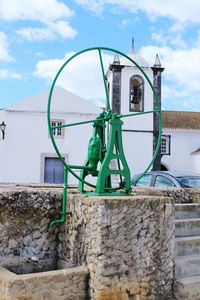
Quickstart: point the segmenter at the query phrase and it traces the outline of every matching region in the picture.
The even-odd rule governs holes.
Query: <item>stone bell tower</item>
[[[111,100],[112,110],[117,113],[141,112],[148,109],[153,106],[153,98],[149,99],[150,93],[149,87],[146,79],[144,75],[138,68],[138,67],[127,58],[116,53],[107,73],[107,79],[109,91],[109,95]],[[141,56],[136,54],[135,51],[134,39],[133,38],[129,54],[126,54],[138,65],[139,65],[149,78],[153,84],[153,72],[146,62]]]
[[[110,100],[113,112],[119,113],[124,115],[127,114],[135,114],[139,116],[122,118],[123,124],[123,128],[122,126],[124,148],[127,160],[132,174],[139,172],[143,172],[152,158],[153,140],[153,113],[146,114],[142,114],[143,112],[152,111],[154,106],[153,94],[147,79],[144,75],[144,72],[153,84],[153,70],[141,56],[135,53],[134,39],[132,39],[130,51],[127,56],[131,58],[133,62],[129,60],[126,56],[115,54],[113,61],[110,65],[107,74],[107,81]],[[142,71],[136,66],[139,65]]]

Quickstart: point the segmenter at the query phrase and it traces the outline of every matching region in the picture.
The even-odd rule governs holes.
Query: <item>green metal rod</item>
[[[65,166],[64,169],[64,180],[63,193],[62,202],[61,213],[60,211],[61,218],[53,221],[50,223],[50,227],[52,227],[52,226],[61,224],[65,223],[67,214],[67,188],[68,174],[68,170]]]
[[[91,123],[99,122],[100,121],[104,121],[108,119],[106,118],[99,118],[101,119],[96,119],[87,121],[79,122],[67,124],[54,126],[51,126],[52,129],[63,128],[73,126],[86,124]],[[127,114],[122,115],[122,114],[116,116],[117,118],[121,118],[133,116],[147,114],[153,113],[158,111],[153,110],[151,111],[143,112],[139,112],[135,113]]]
[[[109,98],[108,87],[107,89],[106,78],[104,69],[103,62],[101,52],[101,51],[102,50],[98,49],[100,61],[101,66],[102,74],[104,85],[106,96],[107,104],[107,108],[109,112],[111,110]]]
[[[119,153],[118,140],[117,138],[116,140],[115,147],[117,155]],[[121,170],[120,162],[119,159],[117,159],[118,169]],[[122,176],[120,173],[119,177],[120,175],[120,183],[122,183]]]
[[[140,112],[128,114],[121,115],[117,116],[117,118],[121,118],[133,116],[141,115],[153,113],[158,111],[152,110],[152,111]]]
[[[52,129],[61,128],[73,126],[86,124],[91,123],[97,122],[99,121],[103,121],[105,120],[103,117],[102,119],[98,119],[97,121],[97,119],[86,121],[73,123],[61,125],[55,126],[51,126]]]
[[[87,166],[71,165],[67,165],[70,167],[68,168],[76,169],[80,169],[78,170],[83,169],[87,169]]]

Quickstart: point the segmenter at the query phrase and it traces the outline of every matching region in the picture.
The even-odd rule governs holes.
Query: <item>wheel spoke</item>
[[[105,120],[104,118],[99,118],[101,119],[95,119],[86,121],[73,123],[60,125],[56,126],[51,126],[52,129],[61,128],[69,127],[72,126],[81,125],[85,124],[92,123]]]
[[[119,118],[129,117],[134,116],[148,114],[152,113],[159,112],[158,110],[153,110],[149,111],[141,112],[133,113],[129,114],[119,115]]]
[[[107,86],[106,82],[106,78],[104,69],[102,57],[101,52],[102,51],[98,48],[99,55],[101,67],[103,80],[104,84],[105,91],[106,95],[107,107],[108,110],[112,109],[110,107],[109,95]]]

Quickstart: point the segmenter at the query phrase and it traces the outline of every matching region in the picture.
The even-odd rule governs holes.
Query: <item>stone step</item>
[[[183,256],[200,254],[200,236],[191,236],[189,237],[177,237],[175,240],[175,253],[176,257],[179,256]]]
[[[177,280],[176,281],[174,285],[174,293],[177,300],[200,300],[200,276],[190,276],[192,277],[187,277],[181,278]]]
[[[199,255],[195,255],[181,256],[176,258],[175,269],[175,274],[176,278],[187,277],[191,276],[195,276],[200,275],[200,253]]]
[[[192,236],[196,236],[200,235],[200,218],[194,218],[192,219],[181,219],[175,220],[175,236],[177,237]]]
[[[181,219],[196,218],[200,218],[200,204],[198,203],[191,203],[187,204],[175,204],[175,219]]]

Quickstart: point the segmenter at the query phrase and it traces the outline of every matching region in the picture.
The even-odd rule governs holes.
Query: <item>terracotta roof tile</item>
[[[200,112],[196,112],[176,111],[162,111],[163,128],[180,129],[199,130],[200,130]]]

